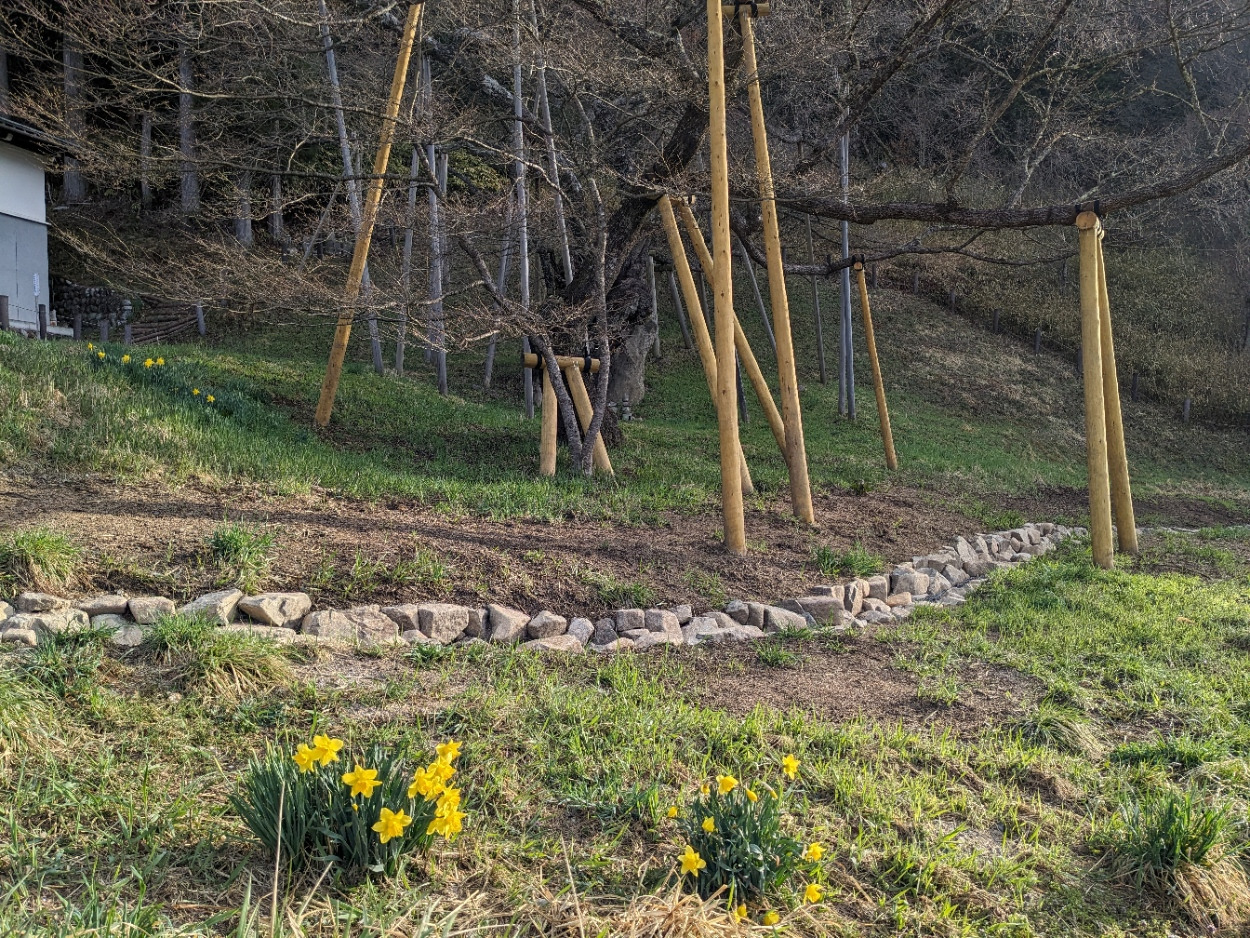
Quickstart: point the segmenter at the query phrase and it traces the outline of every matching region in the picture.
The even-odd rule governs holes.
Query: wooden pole
[[[543,369],[543,389],[541,409],[540,462],[540,475],[551,476],[556,475],[558,423],[558,404],[547,369],[544,364]]]
[[[708,31],[709,126],[713,259],[712,276],[714,285],[715,339],[717,366],[717,410],[719,426],[724,540],[729,553],[742,555],[746,553],[745,521],[741,487],[734,365],[734,320],[727,142],[723,26],[720,0],[707,0]]]
[[[775,439],[784,458],[787,451],[785,427],[781,415],[774,402],[769,388],[747,339],[735,314],[734,319],[734,334],[735,348],[768,420]],[[678,202],[683,222],[701,265],[710,274],[713,266],[711,256],[700,228],[690,206],[684,202]]]
[[[1111,492],[1120,550],[1135,556],[1139,553],[1123,424],[1117,367],[1114,354],[1113,335],[1105,270],[1101,232],[1097,247],[1101,351]]]
[[[361,226],[355,244],[344,300],[344,308],[338,320],[334,341],[316,412],[316,424],[324,428],[329,422],[351,331],[353,305],[358,296],[375,224],[402,94],[414,39],[424,6],[422,0],[410,5],[401,43],[371,178],[366,195]]]
[[[9,331],[10,327],[9,298],[5,295],[0,295],[0,331]]]
[[[1084,390],[1086,417],[1091,537],[1094,562],[1104,570],[1114,567],[1111,514],[1111,499],[1108,469],[1106,416],[1101,354],[1083,355]],[[1101,349],[1101,323],[1099,293],[1098,244],[1100,221],[1095,213],[1087,211],[1079,214],[1075,222],[1079,232],[1080,262],[1080,288],[1082,323],[1082,347],[1093,350]]]
[[[882,374],[875,343],[875,336],[864,269],[862,263],[857,262],[855,266],[858,284],[863,322],[865,331],[865,343],[869,356],[874,379],[874,384],[886,464],[889,470],[894,471],[898,469],[898,462],[893,440]]]
[[[586,371],[586,359],[578,356],[564,356],[556,355],[555,359],[561,371],[571,368]],[[524,367],[531,369],[545,367],[543,359],[537,353],[528,353],[523,356]],[[601,365],[600,360],[592,357],[589,361],[589,371],[593,374],[599,373]]]
[[[776,340],[782,416],[785,423],[792,506],[796,516],[805,523],[815,523],[805,449],[801,411],[779,227],[753,33],[753,24],[750,7],[739,7],[745,69],[751,113],[751,123],[760,195],[770,294]]]
[[[677,278],[685,295],[687,306],[691,312],[690,319],[714,408],[718,405],[717,390],[718,386],[716,353],[701,306],[697,290],[669,197],[665,195],[660,199],[659,206],[663,226],[667,236]],[[744,495],[754,494],[754,487],[739,440],[739,455],[741,482]]]
[[[575,360],[579,364],[572,364],[563,367],[564,378],[574,405],[583,434],[589,428],[593,415],[593,409],[582,376],[581,360]],[[593,449],[593,464],[595,468],[612,476],[614,472],[601,433],[595,437]],[[545,384],[543,409],[547,407],[546,400],[548,393]]]

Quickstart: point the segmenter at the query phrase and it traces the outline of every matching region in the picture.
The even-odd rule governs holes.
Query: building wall
[[[7,215],[40,223],[46,223],[46,209],[43,165],[35,154],[6,143],[0,143],[0,214]]]
[[[42,165],[32,153],[0,143],[0,294],[9,297],[10,324],[13,328],[37,328],[37,304],[50,305],[45,194]]]

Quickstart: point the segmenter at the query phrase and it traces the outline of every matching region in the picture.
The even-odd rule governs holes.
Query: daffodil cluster
[[[161,386],[174,393],[188,394],[194,402],[212,405],[217,403],[217,395],[193,385],[188,386],[185,375],[181,376],[166,368],[166,360],[162,357],[145,357],[141,362],[125,351],[119,355],[93,343],[87,343],[87,350],[93,362],[99,366],[111,366],[145,384]]]
[[[801,871],[805,874],[800,901],[811,904],[824,900],[820,862],[826,849],[817,841],[804,846],[786,831],[790,824],[785,809],[788,783],[797,783],[801,762],[792,753],[783,759],[779,768],[786,781],[774,786],[762,783],[744,784],[731,774],[721,774],[699,786],[698,794],[685,807],[671,806],[665,815],[676,822],[685,842],[678,857],[681,878],[687,889],[707,899],[719,892],[726,899],[731,916],[739,922],[753,918],[766,926],[780,922],[779,912],[766,906],[769,899],[777,897]]]
[[[451,840],[462,831],[466,815],[461,809],[461,791],[451,784],[462,744],[453,740],[438,744],[434,761],[411,772],[403,755],[376,746],[348,759],[343,740],[320,734],[286,754],[274,750],[251,762],[240,791],[231,801],[251,830],[269,850],[276,850],[281,841],[281,855],[293,869],[316,859],[332,858],[344,871],[394,873],[402,857],[413,852],[427,852],[436,836]]]

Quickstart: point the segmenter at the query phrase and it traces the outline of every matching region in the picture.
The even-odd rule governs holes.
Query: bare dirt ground
[[[440,599],[468,603],[488,599],[535,611],[540,608],[593,615],[613,606],[598,584],[606,577],[619,584],[646,586],[654,603],[720,604],[728,597],[771,600],[801,592],[823,578],[811,559],[817,544],[842,550],[856,543],[892,563],[937,548],[957,534],[976,530],[977,522],[937,504],[932,494],[904,489],[817,498],[817,526],[809,530],[795,523],[783,502],[747,513],[748,556],[731,558],[720,545],[720,519],[716,513],[664,515],[659,525],[621,526],[598,522],[548,524],[452,517],[429,506],[393,499],[369,502],[316,493],[307,497],[272,498],[257,491],[184,487],[175,491],[157,484],[122,485],[94,477],[10,477],[0,477],[0,514],[14,527],[42,525],[64,532],[88,548],[81,590],[159,591],[180,600],[211,587],[218,572],[208,552],[208,537],[225,519],[259,526],[277,533],[275,559],[265,588],[309,590],[319,602],[383,602]],[[360,571],[371,564],[389,568],[410,558],[417,547],[437,557],[446,569],[445,581],[430,583]]]

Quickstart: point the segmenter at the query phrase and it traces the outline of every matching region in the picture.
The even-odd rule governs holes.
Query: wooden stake
[[[1103,569],[1111,569],[1114,565],[1111,513],[1111,499],[1108,469],[1106,416],[1101,354],[1083,355],[1084,390],[1086,417],[1091,539],[1094,562]],[[1080,288],[1082,323],[1082,347],[1098,351],[1101,346],[1101,322],[1099,294],[1098,245],[1100,223],[1096,213],[1085,211],[1076,220],[1079,236],[1080,258]]]
[[[865,341],[872,369],[883,444],[887,468],[892,471],[898,470],[898,461],[894,446],[881,369],[875,343],[875,336],[864,269],[862,263],[855,263],[865,334]]]
[[[543,369],[543,389],[541,410],[540,449],[540,475],[551,476],[556,475],[558,423],[558,404],[547,369],[544,364]]]
[[[583,434],[589,427],[594,413],[582,376],[582,369],[579,365],[568,365],[563,368],[564,379],[575,407]],[[595,439],[593,450],[593,466],[611,476],[614,472],[601,433]],[[544,411],[546,408],[547,390],[544,390]]]
[[[785,424],[792,505],[796,516],[805,523],[815,523],[805,449],[800,402],[774,188],[759,80],[750,7],[739,7],[739,13],[756,163],[762,209],[762,218],[778,365],[782,414]],[[724,208],[727,222],[728,204]],[[719,257],[715,263],[720,271]]]
[[[727,142],[723,26],[720,0],[707,0],[709,96],[709,137],[712,221],[714,302],[717,370],[717,410],[720,434],[720,452],[724,533],[725,544],[730,553],[741,555],[746,553],[745,521],[741,488],[734,363],[734,321]]]
[[[718,405],[717,390],[718,386],[716,354],[700,302],[697,290],[669,197],[665,195],[660,199],[659,206],[663,226],[667,235],[675,270],[691,314],[690,319],[714,408]],[[738,446],[742,489],[744,494],[754,494],[754,488],[740,441]]]
[[[1117,367],[1114,354],[1113,335],[1101,234],[1106,233],[1101,231],[1098,243],[1098,268],[1101,350],[1111,492],[1120,550],[1137,557],[1139,551],[1122,416]]]
[[[556,355],[556,361],[561,371],[571,368],[586,371],[586,358],[574,356],[562,356]],[[531,369],[540,367],[543,360],[539,355],[532,353],[526,353],[523,358],[524,367]],[[596,375],[601,367],[599,359],[591,358],[589,362],[589,372]]]
[[[373,169],[373,173],[366,195],[361,226],[355,245],[344,300],[344,309],[340,315],[316,413],[316,425],[323,427],[328,425],[343,366],[352,324],[352,306],[358,296],[375,224],[401,100],[414,39],[424,6],[423,0],[412,4],[409,8]]]
[[[773,399],[771,392],[745,335],[735,314],[734,319],[734,334],[735,348],[768,420],[775,439],[784,458],[787,451],[785,425]],[[710,274],[713,266],[711,256],[700,228],[690,206],[684,202],[678,202],[683,222],[701,265]]]

